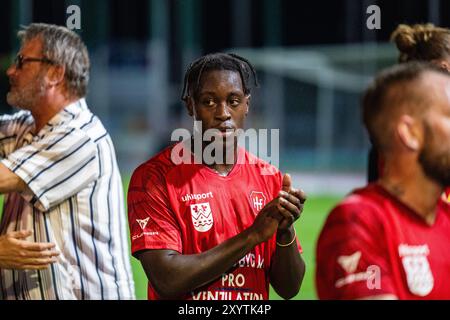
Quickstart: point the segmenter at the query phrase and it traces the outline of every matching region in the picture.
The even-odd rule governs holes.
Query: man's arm
[[[184,255],[172,250],[147,250],[140,253],[138,257],[141,262],[152,285],[159,296],[164,299],[178,298],[218,278],[254,247],[258,244],[266,241],[273,236],[278,226],[278,220],[274,218],[281,205],[280,200],[280,196],[273,200],[261,210],[251,227],[210,250],[194,255]]]
[[[26,185],[24,181],[18,176],[11,171],[4,165],[0,162],[0,194],[3,194],[11,192],[21,192],[25,190],[26,189]]]
[[[4,190],[25,191],[21,194],[28,203],[33,199],[34,206],[41,211],[46,211],[74,195],[99,177],[99,164],[97,151],[94,141],[83,130],[62,125],[47,133],[43,138],[34,140],[29,144],[15,150],[0,162],[16,174],[16,178],[10,172],[7,180],[2,176],[1,180],[4,180]],[[23,180],[26,184],[20,182],[17,177]],[[0,174],[7,172],[3,169]],[[0,192],[3,191],[0,185]]]
[[[292,188],[291,178],[288,174],[283,177],[283,190],[279,193],[282,197],[282,204],[283,208],[280,211],[282,218],[278,227],[276,239],[277,244],[275,252],[272,259],[270,274],[270,280],[273,288],[279,295],[285,299],[291,299],[299,292],[305,272],[305,264],[300,254],[298,249],[295,229],[293,224],[301,215],[306,197],[303,191]]]
[[[36,243],[23,240],[28,237],[33,233],[30,231],[17,231],[8,233],[5,235],[0,236],[0,269],[34,269],[38,270],[47,268],[51,263],[55,263],[59,253],[54,249],[55,245],[50,243]]]
[[[305,264],[300,254],[295,237],[295,233],[292,226],[289,231],[283,232],[277,232],[277,243],[283,244],[290,243],[294,238],[294,241],[288,246],[284,247],[277,245],[273,258],[270,274],[270,278],[272,286],[277,293],[284,299],[291,299],[299,292],[305,272]]]

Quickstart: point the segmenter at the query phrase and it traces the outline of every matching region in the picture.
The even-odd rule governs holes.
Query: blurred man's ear
[[[438,60],[436,61],[435,62],[435,63],[438,67],[447,71],[448,72],[450,72],[450,62],[446,60]]]
[[[191,96],[187,96],[184,98],[184,102],[186,107],[188,111],[189,116],[191,116],[191,118],[194,114],[193,110],[194,106],[194,100]]]
[[[249,111],[251,96],[250,94],[245,97],[246,99],[246,106],[245,115],[247,115]]]
[[[50,84],[55,85],[56,85],[64,81],[64,76],[66,73],[66,68],[65,68],[62,66],[50,66],[52,67],[48,68],[47,74],[47,78]]]
[[[415,119],[409,115],[402,115],[399,120],[397,125],[396,132],[401,142],[405,147],[411,151],[418,151],[421,147],[423,140],[423,126],[420,126],[419,122]]]
[[[64,82],[65,71],[65,67],[61,66],[51,66],[47,71],[46,77],[47,83],[50,87],[56,86]]]

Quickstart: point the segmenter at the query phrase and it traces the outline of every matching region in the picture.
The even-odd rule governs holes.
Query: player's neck
[[[227,176],[233,169],[237,161],[238,154],[237,149],[233,149],[235,150],[227,150],[228,152],[228,156],[224,156],[223,160],[216,163],[216,162],[209,165],[205,164],[218,174],[222,176]]]
[[[436,211],[438,202],[443,192],[444,188],[432,180],[425,176],[421,169],[409,174],[398,174],[388,169],[379,181],[380,185],[405,204],[412,209],[429,225],[433,225],[436,217]],[[397,168],[397,172],[403,170]]]
[[[234,166],[232,165],[211,165],[213,166],[208,166],[212,169],[218,174],[221,176],[227,176],[232,170]]]
[[[201,163],[214,171],[218,174],[222,176],[227,176],[233,169],[235,165],[238,161],[239,151],[237,140],[228,145],[224,145],[222,150],[217,150],[217,145],[215,146],[210,142],[203,142],[201,150],[196,150],[194,141],[192,141],[191,146],[191,152],[195,158],[197,162],[195,163]]]

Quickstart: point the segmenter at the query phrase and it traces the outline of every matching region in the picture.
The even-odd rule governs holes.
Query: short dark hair
[[[371,140],[377,149],[384,150],[389,146],[392,138],[389,120],[393,118],[400,111],[405,110],[413,114],[418,115],[424,112],[428,104],[429,98],[422,90],[417,90],[417,86],[412,85],[419,80],[424,73],[429,72],[439,73],[443,75],[450,76],[448,72],[431,63],[414,61],[393,66],[380,72],[366,90],[362,98],[363,116],[363,121],[368,131]],[[402,89],[393,92],[394,88]]]
[[[202,75],[208,71],[221,70],[236,71],[240,76],[242,81],[243,89],[245,94],[250,94],[252,85],[251,80],[253,77],[253,84],[255,88],[259,86],[255,69],[251,63],[247,59],[232,53],[212,53],[201,57],[191,63],[185,74],[181,99],[185,101],[190,96],[196,97],[200,88],[200,83]]]

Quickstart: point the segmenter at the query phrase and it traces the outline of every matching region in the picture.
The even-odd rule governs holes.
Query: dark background
[[[15,34],[22,23],[43,22],[66,25],[66,7],[76,3],[81,9],[82,30],[76,30],[86,42],[90,51],[92,62],[91,84],[88,99],[92,109],[100,116],[115,140],[122,168],[127,174],[139,163],[168,143],[167,138],[174,128],[192,126],[179,99],[184,72],[190,61],[207,52],[251,50],[246,57],[256,62],[255,54],[268,49],[279,50],[273,56],[277,64],[282,63],[285,52],[292,54],[307,52],[310,57],[325,55],[332,71],[352,72],[365,84],[378,69],[396,62],[395,46],[387,44],[391,33],[399,23],[414,23],[431,22],[444,27],[450,27],[450,1],[438,0],[363,0],[302,1],[294,0],[83,0],[74,1],[53,0],[3,0],[0,4],[0,18],[3,26],[0,44],[0,96],[5,97],[8,87],[6,69],[19,47]],[[367,138],[357,115],[360,95],[363,87],[344,88],[335,74],[331,87],[315,80],[305,80],[301,68],[294,76],[286,70],[280,73],[270,71],[267,64],[270,59],[266,56],[257,66],[262,85],[254,97],[254,111],[249,123],[254,128],[281,128],[280,141],[281,159],[284,166],[302,170],[363,171],[366,165]],[[381,8],[381,30],[369,30],[366,26],[366,8],[374,3]],[[0,112],[13,112],[3,97],[0,101]],[[306,62],[304,69],[324,67]],[[129,141],[135,141],[141,146],[132,148]],[[350,55],[362,49],[356,60]],[[373,53],[369,44],[380,50]]]

